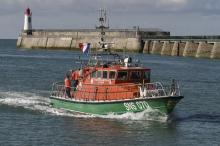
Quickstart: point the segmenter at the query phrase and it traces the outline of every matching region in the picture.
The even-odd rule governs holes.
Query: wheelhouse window
[[[102,71],[97,71],[97,78],[102,78]]]
[[[126,80],[127,78],[128,72],[124,71],[119,71],[118,74],[117,79],[120,80]]]
[[[114,71],[109,71],[109,79],[115,79],[116,72]]]
[[[149,80],[150,80],[150,71],[145,71],[144,74],[144,79]]]
[[[137,71],[132,71],[130,77],[131,80],[140,80],[141,78],[141,72]]]
[[[108,77],[108,71],[103,71],[103,79],[107,79]]]
[[[94,71],[93,73],[92,71],[91,78],[96,78],[96,71]]]

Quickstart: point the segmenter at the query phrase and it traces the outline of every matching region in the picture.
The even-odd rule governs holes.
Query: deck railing
[[[77,100],[94,101],[117,100],[127,99],[140,98],[150,98],[162,96],[178,96],[180,95],[179,86],[177,83],[173,84],[170,86],[164,86],[159,82],[154,82],[156,83],[136,84],[124,84],[118,85],[120,84],[114,85],[106,85],[92,84],[88,84],[78,85],[76,88],[72,87],[71,90],[71,98],[73,98]],[[65,90],[64,83],[62,82],[55,82],[52,87],[52,91],[51,95],[53,96],[60,97],[68,98],[68,97]]]

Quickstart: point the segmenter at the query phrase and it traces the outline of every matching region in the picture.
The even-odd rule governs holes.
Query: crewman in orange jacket
[[[72,73],[73,87],[76,88],[78,84],[79,74],[79,69],[78,71],[74,71],[73,69]]]
[[[70,92],[71,90],[71,81],[69,77],[70,76],[66,76],[64,81],[66,94],[70,99],[71,95]]]

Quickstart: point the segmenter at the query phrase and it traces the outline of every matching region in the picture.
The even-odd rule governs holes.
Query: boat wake
[[[167,120],[167,116],[162,114],[158,111],[152,109],[148,109],[142,112],[138,113],[127,113],[120,115],[111,114],[105,115],[84,115],[75,113],[65,110],[51,107],[50,103],[50,99],[47,97],[42,96],[34,93],[24,92],[13,92],[7,91],[9,92],[0,92],[0,108],[2,104],[3,105],[11,106],[15,108],[22,108],[33,111],[38,112],[45,114],[60,116],[76,117],[83,118],[100,118],[111,119],[115,119],[128,120],[126,119],[133,120],[140,120],[161,121],[165,121]]]
[[[141,121],[139,120],[144,121],[155,121],[166,122],[168,118],[168,116],[164,114],[163,114],[157,110],[149,108],[150,109],[147,109],[141,112],[137,113],[127,113],[119,115],[111,114],[101,116],[97,116],[97,117],[110,119],[117,119],[126,120]]]
[[[72,114],[70,114],[67,112],[63,110],[52,108],[50,104],[50,99],[46,97],[41,96],[34,93],[24,92],[0,92],[0,106],[2,105],[6,105],[11,106],[17,108],[22,108],[42,113],[55,115],[72,116]]]

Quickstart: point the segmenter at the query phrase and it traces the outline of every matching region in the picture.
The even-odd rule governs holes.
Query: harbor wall
[[[179,39],[175,41],[174,39],[149,39],[145,41],[144,50],[143,48],[143,53],[148,54],[166,55],[171,56],[181,56],[188,57],[205,58],[216,59],[220,59],[220,39],[209,41],[205,39],[201,40],[196,40],[192,39],[188,40],[179,40]],[[150,43],[151,41],[153,45],[149,45]]]
[[[111,29],[106,31],[105,37],[106,42],[112,43],[110,47],[112,51],[139,52],[147,54],[177,56],[203,58],[220,59],[220,36],[170,36],[170,32],[160,31],[154,31],[131,29]],[[27,32],[22,31],[17,40],[17,48],[32,48],[55,49],[63,49],[72,50],[79,49],[79,43],[83,43],[87,42],[92,44],[92,48],[99,48],[100,35],[100,31],[96,29],[77,29],[73,30],[32,30],[32,35],[27,35]]]
[[[91,43],[91,48],[98,48],[100,47],[99,43],[100,39],[100,31],[96,29],[77,29],[73,30],[32,30],[32,34],[27,36],[27,32],[22,31],[18,38],[17,43],[17,47],[20,48],[33,48],[56,49],[68,49],[70,50],[75,49],[79,49],[79,43],[86,43],[84,42]],[[111,30],[106,30],[105,35],[105,41],[110,43],[112,45],[110,46],[113,51],[123,51],[142,52],[143,50],[144,42],[142,41],[144,37],[153,36],[170,36],[169,32],[155,31],[151,31],[132,29],[109,29]]]

